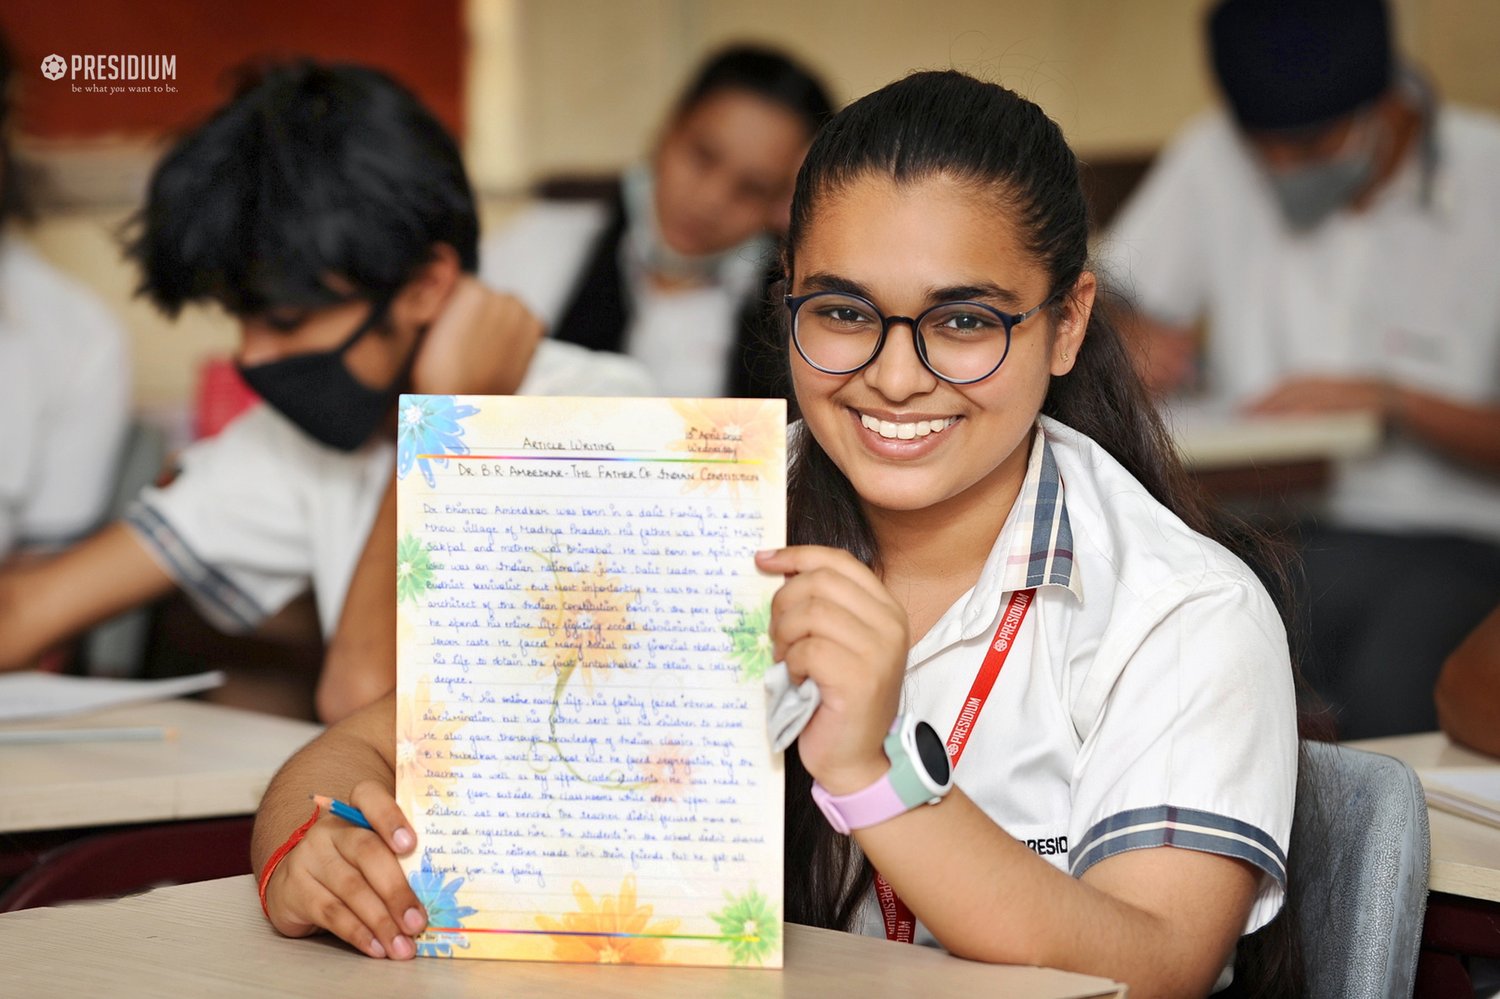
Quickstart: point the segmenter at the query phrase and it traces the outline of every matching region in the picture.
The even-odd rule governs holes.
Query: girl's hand
[[[349,802],[363,812],[376,831],[366,830],[324,813],[276,868],[266,890],[267,910],[276,929],[287,936],[306,936],[322,927],[372,957],[406,959],[416,956],[412,936],[427,925],[427,915],[408,884],[397,859],[415,849],[415,836],[388,788],[368,779],[355,786]]]
[[[909,644],[907,615],[873,572],[845,551],[825,547],[797,546],[756,554],[758,569],[787,575],[787,580],[772,601],[770,633],[775,657],[785,662],[793,683],[810,676],[817,682],[822,702],[798,741],[800,757],[808,770],[829,792],[838,795],[861,790],[878,780],[890,767],[882,746],[898,707]]]

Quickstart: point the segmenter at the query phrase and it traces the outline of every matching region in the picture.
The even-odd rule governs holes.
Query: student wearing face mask
[[[777,51],[737,45],[710,57],[678,100],[649,162],[627,168],[615,195],[606,202],[547,203],[534,206],[482,245],[482,277],[495,287],[513,291],[550,326],[552,338],[636,357],[650,369],[662,393],[681,397],[782,395],[778,354],[764,333],[769,269],[776,264],[775,236],[785,231],[793,181],[811,138],[833,109],[823,85],[810,72]]]
[[[1213,66],[1228,108],[1194,123],[1165,151],[1103,245],[1113,272],[1137,305],[1136,341],[1147,378],[1162,392],[1178,388],[1197,372],[1208,395],[1250,412],[1281,413],[1365,410],[1378,414],[1387,432],[1378,453],[1340,464],[1316,520],[1302,526],[1312,647],[1311,678],[1338,713],[1341,736],[1357,738],[1436,728],[1432,686],[1444,659],[1500,598],[1500,295],[1495,292],[1494,263],[1500,240],[1500,123],[1491,116],[1439,103],[1428,85],[1392,54],[1390,14],[1383,0],[1222,0],[1207,19]],[[1200,356],[1192,329],[1206,327]]]
[[[171,485],[146,489],[124,519],[51,561],[0,574],[0,669],[21,667],[54,642],[110,616],[180,587],[211,620],[227,631],[246,631],[311,587],[325,637],[333,635],[357,561],[397,463],[411,463],[430,436],[452,429],[439,402],[418,413],[397,413],[400,392],[638,395],[650,390],[647,375],[630,360],[541,339],[541,324],[514,299],[487,289],[477,281],[477,213],[455,141],[413,96],[387,76],[363,67],[299,63],[270,68],[167,154],[155,171],[128,253],[142,268],[141,290],[169,315],[191,303],[216,303],[239,321],[238,368],[263,400],[218,435],[187,448]],[[347,673],[337,678],[349,691],[319,689],[319,712],[330,719],[352,710],[393,683],[387,664],[375,663],[373,679]]]

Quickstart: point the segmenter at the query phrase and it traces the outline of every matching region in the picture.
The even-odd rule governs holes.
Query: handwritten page
[[[398,458],[398,800],[414,824],[419,847],[405,863],[408,878],[430,914],[430,928],[417,940],[420,955],[643,964],[782,966],[782,758],[769,749],[762,678],[770,665],[769,606],[780,580],[755,571],[752,553],[785,540],[785,405],[778,401],[402,396]]]

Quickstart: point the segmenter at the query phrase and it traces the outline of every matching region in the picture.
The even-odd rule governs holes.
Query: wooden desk
[[[366,958],[331,937],[289,941],[273,932],[258,911],[253,880],[247,876],[163,889],[141,896],[105,903],[86,903],[0,915],[0,994],[42,997],[84,995],[258,997],[270,994],[315,999],[344,995],[370,998],[419,996],[495,996],[698,997],[703,996],[774,997],[980,995],[1035,999],[1069,999],[1126,995],[1123,987],[1104,979],[1044,969],[984,965],[953,958],[935,950],[788,924],[784,971],[577,965],[432,959],[393,963]]]
[[[176,739],[154,742],[112,742],[0,745],[0,833],[253,814],[274,772],[293,753],[322,730],[318,725],[191,701],[179,700],[133,705],[70,718],[7,726],[15,729],[161,725],[177,729]]]
[[[1431,850],[1429,891],[1500,903],[1500,830],[1479,822],[1429,807]],[[1500,760],[1456,746],[1441,732],[1349,742],[1350,746],[1395,757],[1421,772],[1423,768],[1470,766],[1500,768]]]
[[[1381,442],[1381,426],[1374,414],[1361,412],[1295,415],[1243,416],[1220,412],[1202,404],[1188,403],[1175,406],[1165,416],[1186,464],[1195,472],[1254,466],[1288,466],[1356,457],[1373,452]]]

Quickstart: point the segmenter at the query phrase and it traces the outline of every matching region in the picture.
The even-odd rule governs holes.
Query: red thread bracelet
[[[302,839],[321,814],[321,806],[315,805],[311,817],[294,831],[288,838],[268,859],[259,878],[258,888],[260,903],[267,920],[271,921],[266,900],[267,885],[274,872],[284,858]]]

